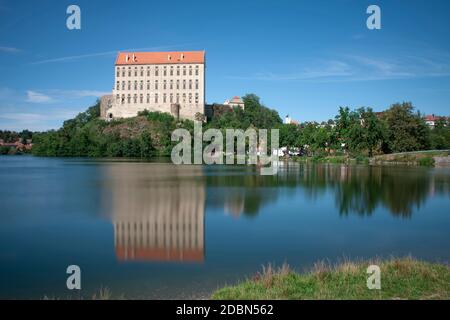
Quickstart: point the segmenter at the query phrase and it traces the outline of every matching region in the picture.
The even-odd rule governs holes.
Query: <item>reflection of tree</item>
[[[375,209],[381,205],[387,208],[392,215],[406,217],[411,216],[414,207],[419,208],[431,193],[449,193],[450,179],[449,175],[421,168],[347,166],[341,165],[319,165],[310,167],[301,184],[309,189],[332,189],[335,193],[336,204],[341,215],[347,215],[352,212],[361,215],[371,215]],[[313,194],[317,192],[309,191]]]
[[[336,193],[336,198],[339,208],[340,214],[348,214],[352,212],[362,215],[371,215],[376,208],[380,205],[385,206],[395,216],[409,217],[412,213],[414,207],[418,208],[423,204],[427,197],[430,189],[431,180],[428,174],[424,171],[420,170],[405,172],[401,169],[377,167],[370,167],[363,170],[359,170],[354,167],[349,167],[348,171],[350,172],[346,177],[344,182],[335,185]]]
[[[276,201],[281,187],[289,187],[292,189],[298,185],[298,177],[294,176],[280,177],[282,176],[262,176],[251,167],[234,167],[229,166],[223,167],[218,171],[212,167],[206,169],[207,197],[207,206],[220,209],[223,208],[225,212],[237,216],[244,215],[249,217],[256,216],[264,205]]]
[[[335,193],[336,205],[341,215],[346,215],[353,213],[360,215],[371,215],[378,206],[385,206],[393,216],[410,217],[414,208],[419,208],[430,194],[450,194],[450,177],[448,173],[419,168],[351,166],[341,165],[309,165],[291,164],[280,168],[278,175],[272,176],[262,176],[251,167],[228,167],[222,170],[212,169],[207,169],[206,180],[208,189],[207,206],[222,208],[234,215],[242,214],[252,216],[257,215],[263,206],[276,200],[282,192],[294,193],[295,188],[303,188],[306,196],[310,198],[316,198],[330,190]]]

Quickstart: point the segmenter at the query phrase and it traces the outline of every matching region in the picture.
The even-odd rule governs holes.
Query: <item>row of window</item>
[[[172,65],[169,69],[167,66],[162,67],[162,75],[165,76],[169,75],[172,76],[175,74],[178,76],[182,75],[184,76],[188,75],[192,77],[193,73],[197,76],[199,75],[199,67],[197,64],[194,69],[191,65],[187,69],[186,65],[182,67],[178,66],[175,69]],[[129,77],[131,77],[133,73],[136,78],[139,74],[142,78],[144,76],[145,72],[148,77],[151,75],[151,67],[147,66],[145,70],[143,66],[139,68],[136,66],[133,71],[132,67],[128,67],[128,69],[125,67],[116,67],[116,77],[121,77],[119,76],[125,77],[127,73]],[[154,69],[154,76],[159,76],[160,70],[161,68],[157,65]]]
[[[188,81],[184,80],[181,83],[180,80],[176,80],[175,85],[172,79],[168,84],[165,79],[162,84],[163,91],[168,89],[172,90],[175,87],[178,91],[180,88],[184,89],[193,89],[193,81],[191,80]],[[125,82],[127,81],[116,81],[116,89],[117,91],[126,89],[131,90],[132,86],[132,81]],[[144,81],[142,80],[138,82],[136,79],[133,84],[133,90],[144,90]],[[154,90],[159,90],[158,80],[155,80],[154,85]],[[150,91],[151,85],[149,80],[146,83],[146,89]],[[196,78],[195,83],[195,89],[199,90],[199,82]]]
[[[178,94],[175,95],[171,93],[170,95],[164,94],[162,96],[162,103],[180,103],[180,100],[183,104],[187,102],[191,105],[193,96],[190,92],[187,96],[184,92],[182,95]],[[126,101],[127,104],[136,103],[144,103],[144,95],[142,94],[139,95],[135,94],[133,96],[130,94],[127,95],[123,94],[116,94],[116,100],[121,104],[125,104]],[[155,94],[153,98],[154,103],[159,103],[159,94]],[[197,105],[199,102],[199,94],[195,92],[194,98]],[[150,94],[146,94],[146,103],[151,103]]]

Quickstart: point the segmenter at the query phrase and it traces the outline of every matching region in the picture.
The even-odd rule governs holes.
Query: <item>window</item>
[[[125,77],[126,71],[124,66],[122,69],[122,77]]]
[[[142,66],[140,70],[140,75],[141,77],[144,76],[144,70]]]
[[[180,84],[178,79],[176,82],[176,89],[178,90],[180,88]]]
[[[186,66],[183,66],[183,76],[186,76]]]
[[[167,68],[165,67],[163,67],[163,76],[167,76]]]
[[[180,68],[181,67],[177,66],[177,76],[180,76]]]
[[[170,76],[173,76],[173,68],[171,65],[170,70]]]
[[[166,90],[166,80],[164,80],[163,83],[163,89]]]
[[[140,83],[140,90],[143,90],[143,80],[141,80]]]
[[[155,67],[155,76],[159,76],[159,68],[157,67]]]
[[[197,78],[195,81],[195,89],[199,89],[199,82]]]
[[[119,90],[119,87],[120,85],[118,80],[116,83],[116,90]]]
[[[134,77],[135,76],[136,78],[137,74],[137,67],[135,67]]]
[[[186,89],[186,80],[183,80],[183,89]]]
[[[192,89],[192,80],[189,80],[189,89]]]
[[[151,81],[147,80],[147,90],[150,90],[150,82]]]
[[[198,76],[199,74],[199,66],[196,66],[195,69],[195,75]]]
[[[125,94],[122,94],[121,104],[124,104],[125,102]]]
[[[158,103],[158,94],[155,94],[155,103]]]
[[[129,67],[128,70],[128,76],[131,77],[131,67]]]
[[[137,94],[134,94],[133,99],[133,101],[136,105],[137,101]]]
[[[116,97],[116,101],[119,102],[120,100],[120,94],[117,94]]]
[[[176,103],[179,103],[180,101],[179,93],[177,93],[176,96]]]
[[[147,76],[150,77],[150,67],[147,67]]]
[[[188,98],[189,96],[189,104],[193,103],[192,102],[192,93],[189,93]]]
[[[170,88],[172,91],[173,87],[173,80],[170,80]]]
[[[199,102],[199,94],[197,93],[195,93],[195,103],[198,104]]]
[[[186,95],[184,92],[182,96],[183,103],[186,103]]]
[[[116,68],[116,77],[120,77],[120,68],[118,68],[120,67]]]
[[[163,97],[163,103],[166,103],[166,95],[164,92]]]
[[[146,102],[149,103],[150,103],[150,94],[147,94],[147,97]]]
[[[134,84],[134,90],[137,90],[137,82],[135,79]]]
[[[158,80],[155,80],[155,90],[158,90]]]
[[[125,89],[126,84],[125,81],[122,81],[122,90],[126,90]]]
[[[189,76],[192,76],[192,66],[189,66]]]
[[[131,90],[131,81],[128,81],[128,90]]]
[[[127,99],[127,103],[130,104],[131,102],[131,96],[132,95],[128,94]]]
[[[140,94],[140,102],[142,105],[143,101],[143,94]]]
[[[170,93],[170,103],[173,103],[173,95],[174,94]]]

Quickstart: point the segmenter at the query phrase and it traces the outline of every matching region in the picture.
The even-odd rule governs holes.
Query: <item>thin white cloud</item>
[[[32,122],[53,120],[66,119],[73,116],[78,113],[74,111],[62,111],[60,112],[55,112],[46,114],[40,113],[34,113],[18,112],[16,113],[12,112],[8,113],[0,114],[0,119],[10,120],[24,122],[28,123]]]
[[[0,46],[0,52],[9,53],[18,53],[22,51],[22,50],[19,49],[14,47],[10,47]]]
[[[53,102],[53,99],[49,96],[42,93],[36,91],[28,90],[27,93],[27,97],[26,101],[28,102],[35,103],[46,103]]]
[[[337,77],[347,76],[351,75],[351,70],[350,66],[346,63],[341,61],[330,61],[325,63],[325,65],[320,68],[304,68],[302,71],[294,73],[281,73],[263,72],[257,73],[251,76],[229,76],[229,78],[238,79],[259,80],[278,81],[301,80],[310,80],[322,78]]]
[[[78,114],[79,110],[49,110],[41,113],[19,112],[12,112],[0,113],[0,127],[4,130],[9,130],[20,131],[24,129],[28,129],[34,131],[42,131],[59,128],[65,120],[72,118]]]
[[[53,89],[48,90],[28,90],[26,93],[26,102],[37,103],[48,103],[63,102],[68,100],[72,100],[91,97],[98,98],[104,95],[111,94],[111,92],[102,91],[94,90],[69,90]]]
[[[102,52],[93,53],[78,55],[67,56],[37,61],[30,63],[32,65],[36,65],[49,63],[62,62],[68,62],[88,58],[116,55],[119,51],[146,51],[163,50],[167,50],[179,47],[191,45],[193,44],[181,44],[179,45],[174,45],[162,46],[142,48],[124,49],[115,50]]]
[[[437,57],[423,57],[405,56],[395,59],[353,55],[345,55],[338,60],[324,61],[317,61],[309,65],[315,65],[315,68],[307,67],[301,68],[299,71],[292,73],[259,72],[249,76],[229,76],[226,78],[249,80],[276,81],[293,81],[326,82],[339,82],[368,81],[419,78],[450,76],[450,64],[447,60]]]
[[[104,95],[111,94],[111,92],[102,91],[94,90],[69,90],[52,89],[50,90],[44,91],[49,95],[53,97],[58,100],[63,99],[73,99],[89,97],[96,97],[98,98]]]

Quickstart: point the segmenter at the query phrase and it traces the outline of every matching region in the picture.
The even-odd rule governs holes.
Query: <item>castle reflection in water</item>
[[[378,208],[382,208],[394,216],[408,219],[423,206],[428,198],[450,194],[450,171],[412,168],[355,166],[339,165],[303,165],[296,163],[281,164],[277,176],[261,176],[255,168],[247,166],[178,166],[170,164],[131,163],[124,162],[105,165],[105,184],[102,188],[104,201],[103,208],[107,208],[106,213],[114,226],[114,244],[117,258],[122,261],[161,261],[200,262],[204,261],[205,207],[212,212],[221,212],[237,217],[257,217],[265,205],[278,202],[281,195],[287,202],[300,196],[305,200],[318,201],[330,191],[334,198],[334,211],[341,216],[352,214],[363,216],[371,216]],[[295,204],[301,208],[305,203]]]
[[[116,256],[119,261],[145,261],[200,262],[204,261],[204,224],[205,202],[205,186],[202,176],[202,168],[198,166],[175,166],[167,164],[117,163],[105,166],[107,183],[104,187],[104,208],[108,208],[107,213],[114,226],[114,243]]]

